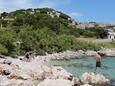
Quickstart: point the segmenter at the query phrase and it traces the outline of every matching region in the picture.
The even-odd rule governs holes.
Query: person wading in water
[[[101,63],[103,54],[102,56],[102,54],[98,52],[95,58],[96,62],[95,74],[98,68],[101,70]]]

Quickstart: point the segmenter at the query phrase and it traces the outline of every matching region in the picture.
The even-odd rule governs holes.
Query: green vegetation
[[[81,29],[77,29],[77,31],[80,35],[85,37],[89,37],[102,38],[102,39],[107,37],[108,33],[108,31],[103,29],[102,27],[94,27],[96,28],[91,28]]]
[[[41,55],[45,54],[45,52],[51,53],[56,52],[61,52],[67,50],[76,50],[83,49],[88,50],[86,49],[96,50],[100,50],[102,46],[99,44],[82,41],[75,38],[82,36],[87,37],[103,38],[107,36],[107,31],[102,29],[102,28],[97,27],[95,28],[79,29],[76,28],[76,25],[71,25],[72,21],[69,16],[61,12],[56,11],[50,8],[41,8],[39,9],[26,9],[28,10],[23,9],[15,11],[10,13],[5,13],[7,12],[2,13],[0,17],[0,26],[1,24],[0,33],[0,54],[14,56],[19,55],[24,51],[32,51],[37,52],[35,53]]]
[[[105,39],[102,39],[90,38],[89,38],[80,37],[76,39],[85,43],[89,43],[96,44],[96,45],[101,47],[102,48],[115,48],[115,42],[113,40],[113,42],[109,40]]]

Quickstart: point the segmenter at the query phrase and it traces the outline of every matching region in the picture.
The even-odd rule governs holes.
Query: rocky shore
[[[38,56],[33,60],[30,62],[26,62],[18,59],[14,59],[9,57],[0,59],[0,86],[92,86],[96,85],[101,86],[105,86],[110,84],[110,80],[109,80],[102,75],[91,73],[87,73],[87,72],[83,74],[80,78],[76,77],[73,77],[73,75],[69,73],[64,69],[62,67],[56,66],[57,67],[50,65],[50,61],[49,57],[52,55],[47,55],[49,56]]]
[[[85,51],[81,50],[76,51],[72,51],[66,50],[68,51],[58,53],[48,54],[48,57],[49,55],[51,59],[56,60],[60,60],[67,59],[65,60],[73,59],[77,59],[87,57],[94,57],[97,53],[98,52],[99,52],[105,55],[106,56],[115,56],[115,49],[114,48],[112,49],[107,49],[109,48],[105,49],[107,48],[103,49],[99,51],[95,51],[89,50]]]

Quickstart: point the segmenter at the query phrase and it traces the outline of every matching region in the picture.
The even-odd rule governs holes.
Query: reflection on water
[[[93,58],[84,58],[82,59],[73,59],[68,61],[64,60],[58,61],[55,60],[51,62],[53,66],[54,65],[57,66],[61,66],[65,68],[67,71],[71,73],[75,76],[79,77],[80,76],[85,72],[95,72],[95,59]],[[105,57],[107,58],[103,58],[102,63],[102,67],[101,72],[102,70],[101,74],[102,74],[108,78],[114,80],[115,80],[115,57]]]

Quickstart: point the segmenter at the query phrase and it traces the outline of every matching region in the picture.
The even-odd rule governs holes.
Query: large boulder
[[[73,83],[71,81],[62,79],[55,79],[57,80],[53,79],[45,79],[44,81],[37,85],[40,86],[73,86]]]
[[[102,85],[109,84],[111,82],[109,80],[102,75],[91,73],[87,73],[87,72],[83,74],[80,78],[81,82],[84,84],[94,84],[99,85],[97,84]]]
[[[52,78],[57,79],[61,79],[72,80],[73,78],[72,74],[67,72],[66,70],[61,67],[53,67],[52,70]]]

